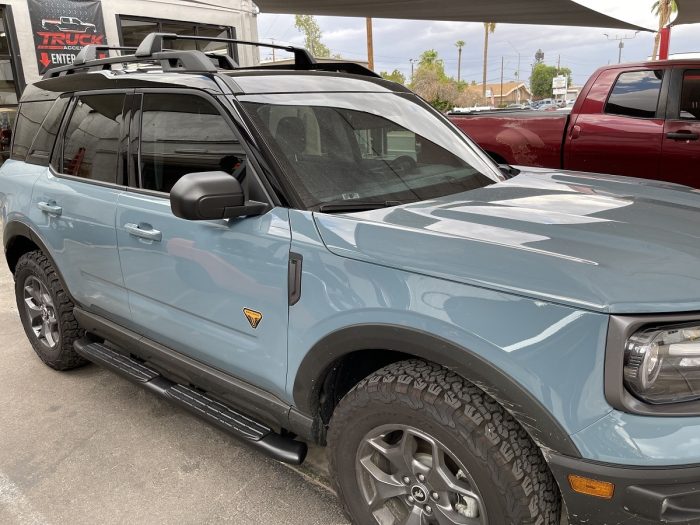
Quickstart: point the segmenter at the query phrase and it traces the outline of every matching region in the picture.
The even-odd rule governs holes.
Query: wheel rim
[[[25,309],[32,331],[39,342],[50,348],[55,348],[58,343],[60,334],[58,321],[56,311],[53,300],[47,288],[37,277],[30,276],[25,280],[23,293]]]
[[[433,437],[413,427],[402,425],[384,425],[371,431],[363,439],[356,455],[356,468],[358,484],[369,509],[379,525],[486,525],[488,521],[481,494],[469,472],[450,450]]]

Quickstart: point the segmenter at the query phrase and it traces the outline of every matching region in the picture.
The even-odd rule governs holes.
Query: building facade
[[[156,31],[212,37],[226,37],[257,41],[257,8],[251,0],[208,0],[204,2],[196,0],[8,0],[0,1],[0,156],[2,161],[9,148],[10,132],[19,98],[26,85],[37,81],[50,68],[71,63],[81,48],[88,44],[102,44],[116,46],[137,46],[146,34]],[[258,49],[248,46],[237,47],[219,43],[197,43],[191,42],[174,42],[173,47],[195,49],[217,53],[228,52],[245,65],[258,63]]]

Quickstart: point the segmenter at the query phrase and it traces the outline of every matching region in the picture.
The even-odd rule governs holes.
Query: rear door
[[[664,127],[663,115],[666,105],[660,100],[664,81],[664,70],[643,69],[623,72],[613,69],[602,73],[568,130],[565,163],[565,169],[658,179]]]
[[[660,178],[694,187],[700,189],[700,174],[697,169],[700,164],[700,68],[679,67],[673,68],[668,103],[667,118],[664,131],[662,160]]]
[[[52,157],[51,164],[35,183],[29,217],[59,266],[73,296],[84,307],[107,316],[118,322],[129,318],[130,314],[117,249],[115,222],[117,197],[125,188],[123,153],[125,146],[128,92],[119,91],[96,94],[87,93],[75,95],[66,115]]]

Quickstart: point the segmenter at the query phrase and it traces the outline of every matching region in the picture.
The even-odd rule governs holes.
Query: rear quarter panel
[[[561,168],[561,147],[569,116],[558,112],[529,112],[509,112],[501,115],[496,114],[449,117],[457,126],[491,155],[495,154],[510,164],[550,168]]]
[[[29,225],[29,212],[33,187],[39,177],[47,168],[14,160],[7,160],[0,168],[0,233],[4,232],[6,226],[9,222],[18,221]]]

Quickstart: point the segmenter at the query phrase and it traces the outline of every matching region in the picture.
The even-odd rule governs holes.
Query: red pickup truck
[[[609,66],[598,69],[583,88],[570,113],[527,111],[510,112],[504,111],[450,117],[454,123],[500,163],[614,174],[657,179],[700,188],[700,60],[671,60]]]

